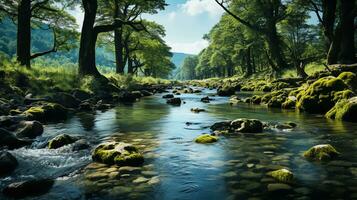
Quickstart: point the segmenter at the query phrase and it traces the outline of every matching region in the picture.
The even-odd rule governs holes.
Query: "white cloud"
[[[213,0],[189,0],[184,4],[182,6],[183,11],[189,15],[193,16],[201,14],[206,12],[210,14],[212,16],[219,16],[224,12],[222,8]]]
[[[175,20],[175,19],[177,15],[177,13],[175,12],[170,12],[168,15],[169,20],[171,21]]]
[[[194,42],[181,43],[173,42],[168,42],[168,45],[172,48],[172,52],[178,52],[190,54],[196,54],[200,53],[200,51],[207,47],[209,45],[208,41],[201,39],[201,40]]]

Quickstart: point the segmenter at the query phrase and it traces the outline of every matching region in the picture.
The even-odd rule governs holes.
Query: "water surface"
[[[85,113],[77,114],[63,123],[47,125],[43,136],[38,138],[31,148],[15,150],[11,152],[18,158],[20,165],[12,176],[1,179],[0,187],[12,182],[31,178],[46,177],[56,178],[55,187],[46,195],[27,199],[171,199],[247,199],[251,198],[262,199],[357,199],[357,124],[326,120],[323,116],[311,115],[247,104],[230,105],[226,97],[211,97],[216,99],[208,104],[200,102],[200,98],[214,94],[215,90],[204,90],[202,94],[184,94],[180,96],[186,103],[179,107],[166,104],[161,94],[145,98],[132,105],[119,105],[115,108],[105,112]],[[61,133],[85,137],[93,146],[106,141],[123,141],[137,145],[143,153],[145,158],[144,166],[133,173],[122,172],[114,178],[109,176],[111,167],[92,164],[90,150],[72,152],[70,146],[55,150],[42,149],[47,140]],[[238,118],[255,118],[265,122],[274,123],[294,122],[298,124],[298,128],[291,130],[270,129],[261,134],[222,136],[217,143],[207,145],[197,144],[192,141],[202,133],[210,133],[209,126],[218,121]],[[287,193],[272,193],[267,191],[267,184],[276,182],[267,176],[266,172],[281,168],[288,168],[295,174],[296,182]],[[335,146],[342,156],[338,160],[325,163],[309,162],[302,157],[302,152],[315,145],[327,143]],[[195,113],[189,112],[192,107],[204,108],[208,112]],[[251,95],[251,93],[240,93],[242,97]],[[193,123],[187,126],[187,122]]]

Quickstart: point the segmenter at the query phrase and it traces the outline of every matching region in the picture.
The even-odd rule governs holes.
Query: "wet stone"
[[[144,177],[138,177],[137,179],[133,180],[133,183],[144,183],[149,181],[150,180]]]
[[[132,167],[126,166],[124,167],[120,167],[119,170],[120,173],[124,173],[135,174],[140,173],[141,169],[142,168],[136,167]]]
[[[159,183],[160,183],[160,178],[157,176],[153,177],[148,181],[149,186],[150,185],[155,185]]]
[[[269,183],[267,187],[269,192],[285,191],[291,190],[292,188],[292,187],[286,184],[280,183],[271,183],[270,185]]]

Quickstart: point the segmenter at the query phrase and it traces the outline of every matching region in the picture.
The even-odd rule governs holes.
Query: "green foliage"
[[[195,67],[197,66],[198,62],[198,57],[196,56],[188,56],[190,57],[186,57],[183,63],[180,74],[182,80],[190,80],[195,79],[196,75],[195,74]]]

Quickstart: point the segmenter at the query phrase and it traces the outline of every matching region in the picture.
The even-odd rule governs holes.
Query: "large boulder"
[[[231,122],[230,127],[234,129],[236,131],[234,132],[249,133],[261,133],[263,130],[263,124],[261,121],[254,119],[246,119],[242,118],[244,119],[237,119]]]
[[[296,107],[301,110],[311,113],[325,114],[328,111],[340,100],[349,98],[353,96],[353,92],[351,91],[349,87],[342,79],[331,76],[327,76],[329,77],[324,77],[316,81],[309,86],[306,90],[302,90],[297,96],[297,100]]]
[[[0,152],[0,176],[2,176],[10,173],[14,171],[18,165],[18,163],[16,159],[13,155],[8,152]]]
[[[27,119],[31,120],[46,121],[46,122],[50,121],[54,121],[63,120],[67,118],[67,109],[62,106],[62,105],[54,103],[42,103],[39,105],[31,107],[27,110],[24,113]]]
[[[78,139],[73,137],[66,134],[61,134],[52,139],[48,142],[48,148],[51,149],[57,149],[66,145],[72,144],[73,143],[77,141]]]
[[[52,100],[55,104],[56,103],[63,105],[64,107],[71,108],[77,108],[79,105],[81,101],[73,96],[73,95],[63,92],[58,92],[60,93],[55,93],[55,95],[53,95]]]
[[[54,180],[50,179],[41,179],[39,180],[32,180],[24,181],[13,183],[7,186],[3,189],[3,194],[6,196],[14,198],[22,198],[32,196],[38,196],[47,193],[52,187],[54,183]]]
[[[24,121],[19,124],[19,130],[16,134],[17,137],[20,138],[30,138],[32,139],[38,136],[42,135],[43,131],[44,131],[43,126],[40,122],[36,121]]]
[[[196,138],[195,141],[197,143],[205,144],[209,143],[213,143],[218,141],[218,137],[210,135],[211,134],[206,134],[202,135]]]
[[[357,97],[354,97],[347,100],[342,100],[337,103],[331,110],[326,113],[326,117],[332,119],[347,121],[352,122],[357,122]]]
[[[13,149],[20,148],[27,145],[31,144],[31,141],[24,140],[18,139],[15,135],[4,129],[0,128],[0,147],[6,147],[10,149]]]
[[[314,146],[305,152],[304,153],[304,157],[313,160],[319,160],[317,161],[325,160],[329,160],[335,158],[341,154],[334,148],[334,147],[329,144],[320,144],[322,145],[318,145]]]
[[[92,154],[92,160],[110,165],[111,165],[115,164],[119,166],[139,166],[143,164],[144,160],[143,156],[142,155],[135,146],[126,143],[110,142],[111,143],[106,143],[102,144],[97,147],[96,148]]]

